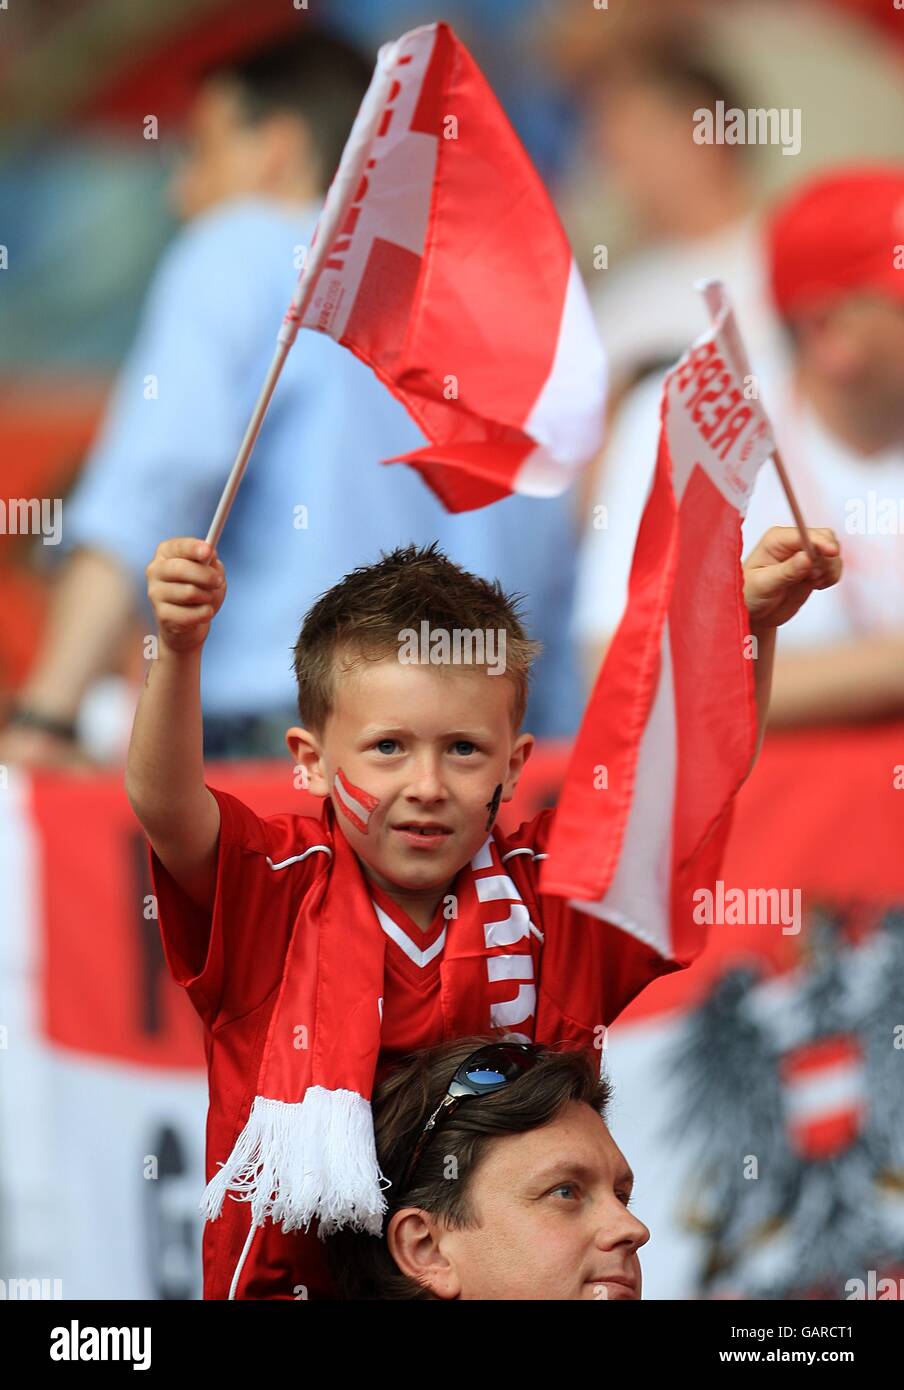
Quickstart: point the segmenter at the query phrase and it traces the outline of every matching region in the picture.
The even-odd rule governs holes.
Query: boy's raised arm
[[[223,567],[207,542],[193,538],[174,538],[161,543],[147,569],[149,595],[158,625],[158,655],[150,665],[135,715],[126,766],[125,787],[131,805],[158,857],[181,888],[200,907],[211,912],[214,898],[220,818],[218,803],[204,781],[200,672],[202,648],[212,621],[227,592]]]

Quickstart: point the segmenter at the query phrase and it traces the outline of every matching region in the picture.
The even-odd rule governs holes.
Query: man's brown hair
[[[491,1140],[505,1135],[524,1133],[552,1122],[569,1101],[587,1103],[604,1118],[612,1097],[610,1083],[598,1075],[598,1060],[591,1053],[573,1050],[541,1050],[537,1064],[492,1094],[464,1099],[452,1115],[438,1123],[437,1133],[428,1141],[406,1187],[400,1184],[423,1126],[442,1101],[454,1073],[472,1052],[498,1039],[470,1037],[415,1053],[377,1088],[373,1100],[374,1131],[380,1168],[391,1184],[386,1193],[389,1209],[384,1221],[384,1234],[394,1211],[405,1205],[420,1208],[442,1219],[450,1228],[463,1229],[479,1224],[470,1197],[471,1180]],[[428,1300],[434,1295],[397,1268],[385,1239],[345,1228],[326,1239],[327,1260],[342,1298],[362,1300],[387,1299]]]
[[[521,727],[527,703],[531,663],[540,652],[542,644],[526,635],[519,610],[523,595],[506,595],[498,580],[489,581],[468,572],[444,556],[435,542],[421,548],[413,544],[382,553],[379,561],[355,569],[318,598],[307,614],[292,652],[301,724],[320,736],[335,705],[335,682],[342,671],[362,660],[380,660],[399,653],[404,630],[419,632],[423,620],[433,629],[505,633],[505,677],[514,685],[512,720],[516,731]]]
[[[310,135],[314,169],[320,194],[325,194],[337,168],[350,130],[373,73],[373,59],[341,35],[306,23],[299,32],[281,33],[258,44],[250,51],[203,65],[199,75],[202,81],[216,81],[237,88],[244,120],[253,125],[281,112],[291,112],[302,119]]]

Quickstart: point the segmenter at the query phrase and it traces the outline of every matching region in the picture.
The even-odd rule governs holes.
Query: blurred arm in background
[[[84,695],[96,678],[108,670],[135,616],[135,595],[132,577],[114,557],[102,551],[79,547],[72,553],[55,582],[49,614],[38,659],[17,697],[17,705],[45,718],[66,723],[74,722]],[[40,728],[12,725],[0,730],[0,762],[37,766],[79,765],[88,761],[75,742]]]
[[[896,636],[874,636],[799,652],[791,651],[776,660],[769,716],[769,726],[793,726],[827,722],[856,721],[904,715],[904,634]]]
[[[59,565],[48,623],[35,664],[17,698],[16,707],[65,722],[75,721],[84,694],[108,669],[131,623],[146,617],[148,633],[154,630],[144,591],[145,570],[159,538],[182,531],[204,534],[241,430],[234,375],[246,356],[236,338],[247,318],[244,304],[238,308],[239,288],[227,299],[221,291],[234,247],[230,216],[214,212],[185,227],[163,255],[148,292],[139,329],[116,384],[97,440],[72,495],[63,503],[63,538],[56,558]],[[0,732],[0,758],[35,766],[88,762],[75,741],[12,723]]]

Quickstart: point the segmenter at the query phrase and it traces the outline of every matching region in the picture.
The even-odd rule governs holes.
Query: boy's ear
[[[292,757],[296,772],[301,774],[300,785],[315,796],[324,797],[330,792],[323,769],[322,753],[317,739],[311,732],[298,726],[293,726],[286,732],[286,743]]]
[[[520,735],[513,746],[509,764],[507,786],[508,790],[502,799],[507,802],[512,799],[522,770],[535,745],[535,737],[527,732]]]

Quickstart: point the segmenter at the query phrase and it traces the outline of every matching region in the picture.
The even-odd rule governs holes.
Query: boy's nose
[[[433,760],[424,760],[415,770],[407,790],[407,794],[421,800],[435,800],[445,796],[445,790],[440,773],[440,769]]]

